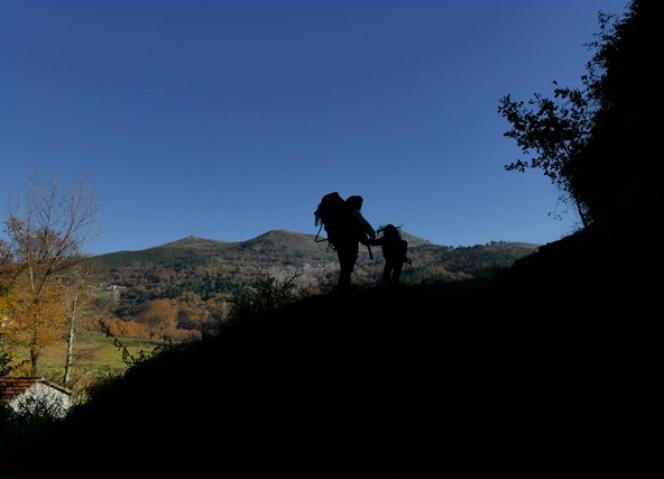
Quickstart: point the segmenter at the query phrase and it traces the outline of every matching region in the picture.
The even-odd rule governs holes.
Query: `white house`
[[[43,378],[37,377],[5,377],[0,379],[0,406],[6,406],[17,413],[46,413],[58,417],[65,416],[70,406],[72,392]]]

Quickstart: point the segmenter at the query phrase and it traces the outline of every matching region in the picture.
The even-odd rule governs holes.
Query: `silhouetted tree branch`
[[[529,160],[519,159],[507,165],[506,170],[524,172],[527,168],[540,169],[562,190],[564,197],[573,200],[585,226],[596,220],[614,220],[651,207],[661,200],[660,182],[662,166],[653,153],[659,149],[654,125],[661,112],[661,87],[657,82],[658,75],[655,70],[659,34],[655,19],[659,18],[653,2],[633,0],[622,20],[604,13],[599,15],[600,31],[588,46],[595,51],[581,79],[583,87],[578,89],[554,85],[553,97],[549,98],[537,93],[527,102],[513,100],[509,94],[500,100],[498,110],[512,126],[504,135],[513,138]]]

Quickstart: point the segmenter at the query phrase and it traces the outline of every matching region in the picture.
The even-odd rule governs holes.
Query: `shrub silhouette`
[[[234,297],[230,317],[231,321],[236,321],[248,316],[276,309],[291,303],[297,298],[296,287],[295,282],[297,275],[281,280],[267,273],[261,273],[248,287]]]

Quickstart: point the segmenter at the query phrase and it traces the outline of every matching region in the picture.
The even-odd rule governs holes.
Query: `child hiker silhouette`
[[[377,232],[382,234],[382,236],[371,241],[372,245],[380,245],[385,259],[385,266],[383,272],[383,277],[387,285],[398,286],[402,270],[404,263],[411,264],[411,260],[407,257],[407,252],[408,242],[402,239],[398,227],[390,224],[378,228]]]

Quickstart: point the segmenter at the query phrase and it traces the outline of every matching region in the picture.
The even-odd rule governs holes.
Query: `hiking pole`
[[[330,241],[329,240],[328,238],[323,239],[319,239],[320,234],[323,227],[323,224],[321,224],[317,233],[315,236],[314,241],[317,243],[326,241]]]

